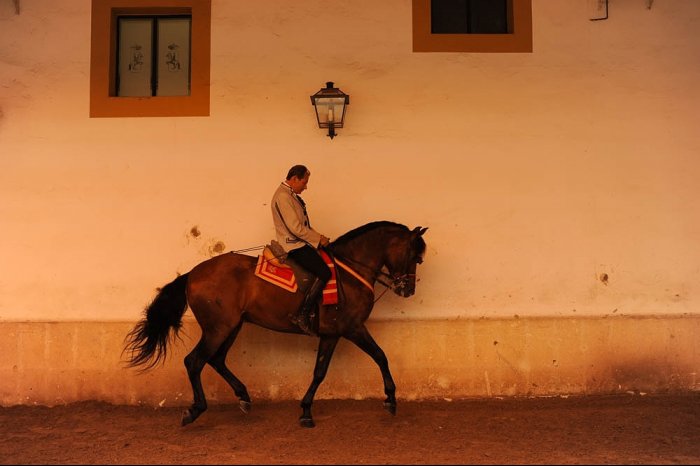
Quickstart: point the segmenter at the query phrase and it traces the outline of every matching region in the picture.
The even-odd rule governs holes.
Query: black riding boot
[[[307,290],[303,303],[297,315],[291,317],[291,321],[307,334],[311,335],[315,334],[312,328],[314,313],[325,284],[319,279],[315,277],[314,281]]]

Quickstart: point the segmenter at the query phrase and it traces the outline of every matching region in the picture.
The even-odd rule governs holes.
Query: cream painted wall
[[[262,245],[272,237],[269,198],[291,164],[306,163],[313,173],[306,197],[314,225],[332,238],[372,220],[390,220],[429,227],[427,255],[416,296],[406,300],[388,294],[378,302],[372,318],[395,319],[674,314],[697,314],[700,310],[700,214],[694,202],[700,197],[700,136],[700,60],[700,2],[694,0],[654,1],[650,10],[642,0],[611,1],[608,21],[588,21],[587,0],[533,0],[534,53],[523,54],[411,53],[411,4],[407,0],[334,2],[279,0],[262,2],[212,1],[211,117],[193,118],[89,118],[90,1],[38,0],[23,2],[18,16],[11,1],[0,2],[0,259],[0,321],[135,321],[158,287],[215,253]],[[332,141],[316,126],[309,97],[330,80],[351,96],[346,125]]]

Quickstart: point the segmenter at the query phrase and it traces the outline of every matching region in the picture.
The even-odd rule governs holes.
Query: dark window
[[[498,53],[505,52],[532,53],[532,0],[412,0],[413,52],[451,52]]]
[[[507,0],[431,0],[431,33],[436,34],[504,34],[509,32],[508,23],[508,9]]]

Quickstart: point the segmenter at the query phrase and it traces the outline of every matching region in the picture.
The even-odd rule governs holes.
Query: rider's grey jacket
[[[308,215],[303,200],[293,192],[290,186],[282,182],[275,192],[271,202],[272,215],[276,233],[276,240],[283,247],[286,252],[302,247],[307,244],[317,249],[321,238],[321,234],[311,228]]]

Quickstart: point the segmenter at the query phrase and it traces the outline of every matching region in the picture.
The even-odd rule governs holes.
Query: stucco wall
[[[385,219],[428,227],[428,252],[417,297],[411,301],[386,300],[378,305],[376,314],[416,318],[533,315],[678,314],[698,311],[700,222],[694,203],[700,193],[697,130],[700,39],[692,28],[700,16],[700,3],[693,1],[655,2],[650,10],[637,0],[616,1],[606,21],[589,22],[586,2],[533,2],[534,53],[526,54],[411,53],[410,1],[354,1],[326,8],[324,2],[212,2],[211,117],[88,119],[90,1],[23,1],[19,16],[10,2],[2,2],[0,36],[0,193],[3,222],[0,316],[2,320],[135,319],[154,288],[208,257],[219,241],[226,252],[262,244],[273,236],[268,202],[273,189],[293,163],[306,163],[314,172],[307,195],[314,224],[332,238],[369,221]],[[309,97],[329,79],[351,96],[346,125],[332,142],[315,124]],[[195,238],[189,233],[195,225],[202,234]],[[607,286],[598,278],[607,272]]]
[[[699,136],[700,2],[693,0],[659,1],[619,0],[611,2],[609,20],[589,21],[588,1],[533,1],[533,54],[412,53],[411,48],[411,3],[406,0],[334,2],[277,0],[261,2],[213,0],[212,7],[211,116],[191,118],[89,118],[90,1],[38,0],[22,3],[19,16],[10,1],[0,2],[0,261],[0,322],[135,322],[156,288],[214,254],[265,244],[272,236],[269,199],[291,164],[306,163],[313,172],[306,198],[314,226],[332,238],[365,223],[379,219],[426,227],[428,250],[416,296],[406,300],[388,294],[376,304],[373,320],[561,318],[624,316],[696,317],[700,308],[700,215],[695,202],[700,196]],[[352,97],[345,126],[332,141],[317,127],[309,97],[330,80]]]

